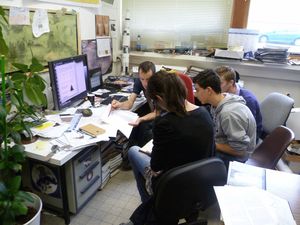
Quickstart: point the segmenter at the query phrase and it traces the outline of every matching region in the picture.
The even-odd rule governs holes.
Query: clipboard
[[[97,137],[95,136],[100,135],[106,132],[105,131],[105,130],[95,125],[91,124],[87,124],[79,128],[79,132],[80,131],[84,133],[93,137]]]

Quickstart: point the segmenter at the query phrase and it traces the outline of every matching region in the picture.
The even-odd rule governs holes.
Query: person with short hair
[[[217,73],[214,70],[208,69],[200,72],[194,79],[196,93],[196,97],[201,101],[202,105],[207,103],[211,105],[212,116],[215,123],[215,129],[216,155],[221,157],[228,169],[229,161],[234,161],[245,162],[254,150],[256,145],[256,122],[250,110],[246,105],[245,100],[240,96],[227,93],[222,93],[221,88],[221,80]]]
[[[256,132],[256,136],[257,142],[260,137],[262,133],[263,128],[262,127],[262,115],[261,115],[259,103],[255,95],[250,91],[244,88],[240,87],[238,83],[236,82],[238,81],[237,74],[239,78],[239,76],[237,72],[232,67],[226,66],[220,66],[215,69],[215,70],[220,77],[221,81],[221,88],[222,92],[226,92],[234,94],[241,96],[245,99],[246,103],[246,104],[252,113],[256,121],[257,128]]]

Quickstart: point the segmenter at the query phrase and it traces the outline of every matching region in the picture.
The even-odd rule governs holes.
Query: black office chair
[[[221,186],[226,184],[227,174],[226,168],[222,160],[215,158],[208,158],[210,159],[205,159],[174,168],[162,175],[162,176],[157,182],[154,188],[154,213],[159,225],[169,225],[178,224],[179,219],[185,219],[188,223],[184,224],[207,224],[206,220],[202,221],[198,220],[198,213],[201,209],[203,211],[216,202],[216,197],[214,191],[213,186]]]
[[[294,138],[295,136],[292,130],[284,126],[280,126],[275,129],[264,139],[260,145],[258,145],[250,157],[246,162],[246,164],[248,164],[269,169],[275,169],[276,166],[286,149]]]

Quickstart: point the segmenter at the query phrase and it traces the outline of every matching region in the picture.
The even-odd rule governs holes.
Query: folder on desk
[[[97,137],[95,136],[100,135],[106,132],[105,131],[105,130],[93,124],[87,124],[79,128],[80,131],[93,137]]]

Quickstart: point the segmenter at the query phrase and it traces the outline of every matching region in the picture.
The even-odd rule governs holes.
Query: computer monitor
[[[88,90],[88,74],[87,55],[79,55],[77,56],[71,57],[48,62],[49,69],[49,73],[51,82],[54,104],[56,110],[61,110],[67,107],[73,106],[77,106],[87,96]]]

